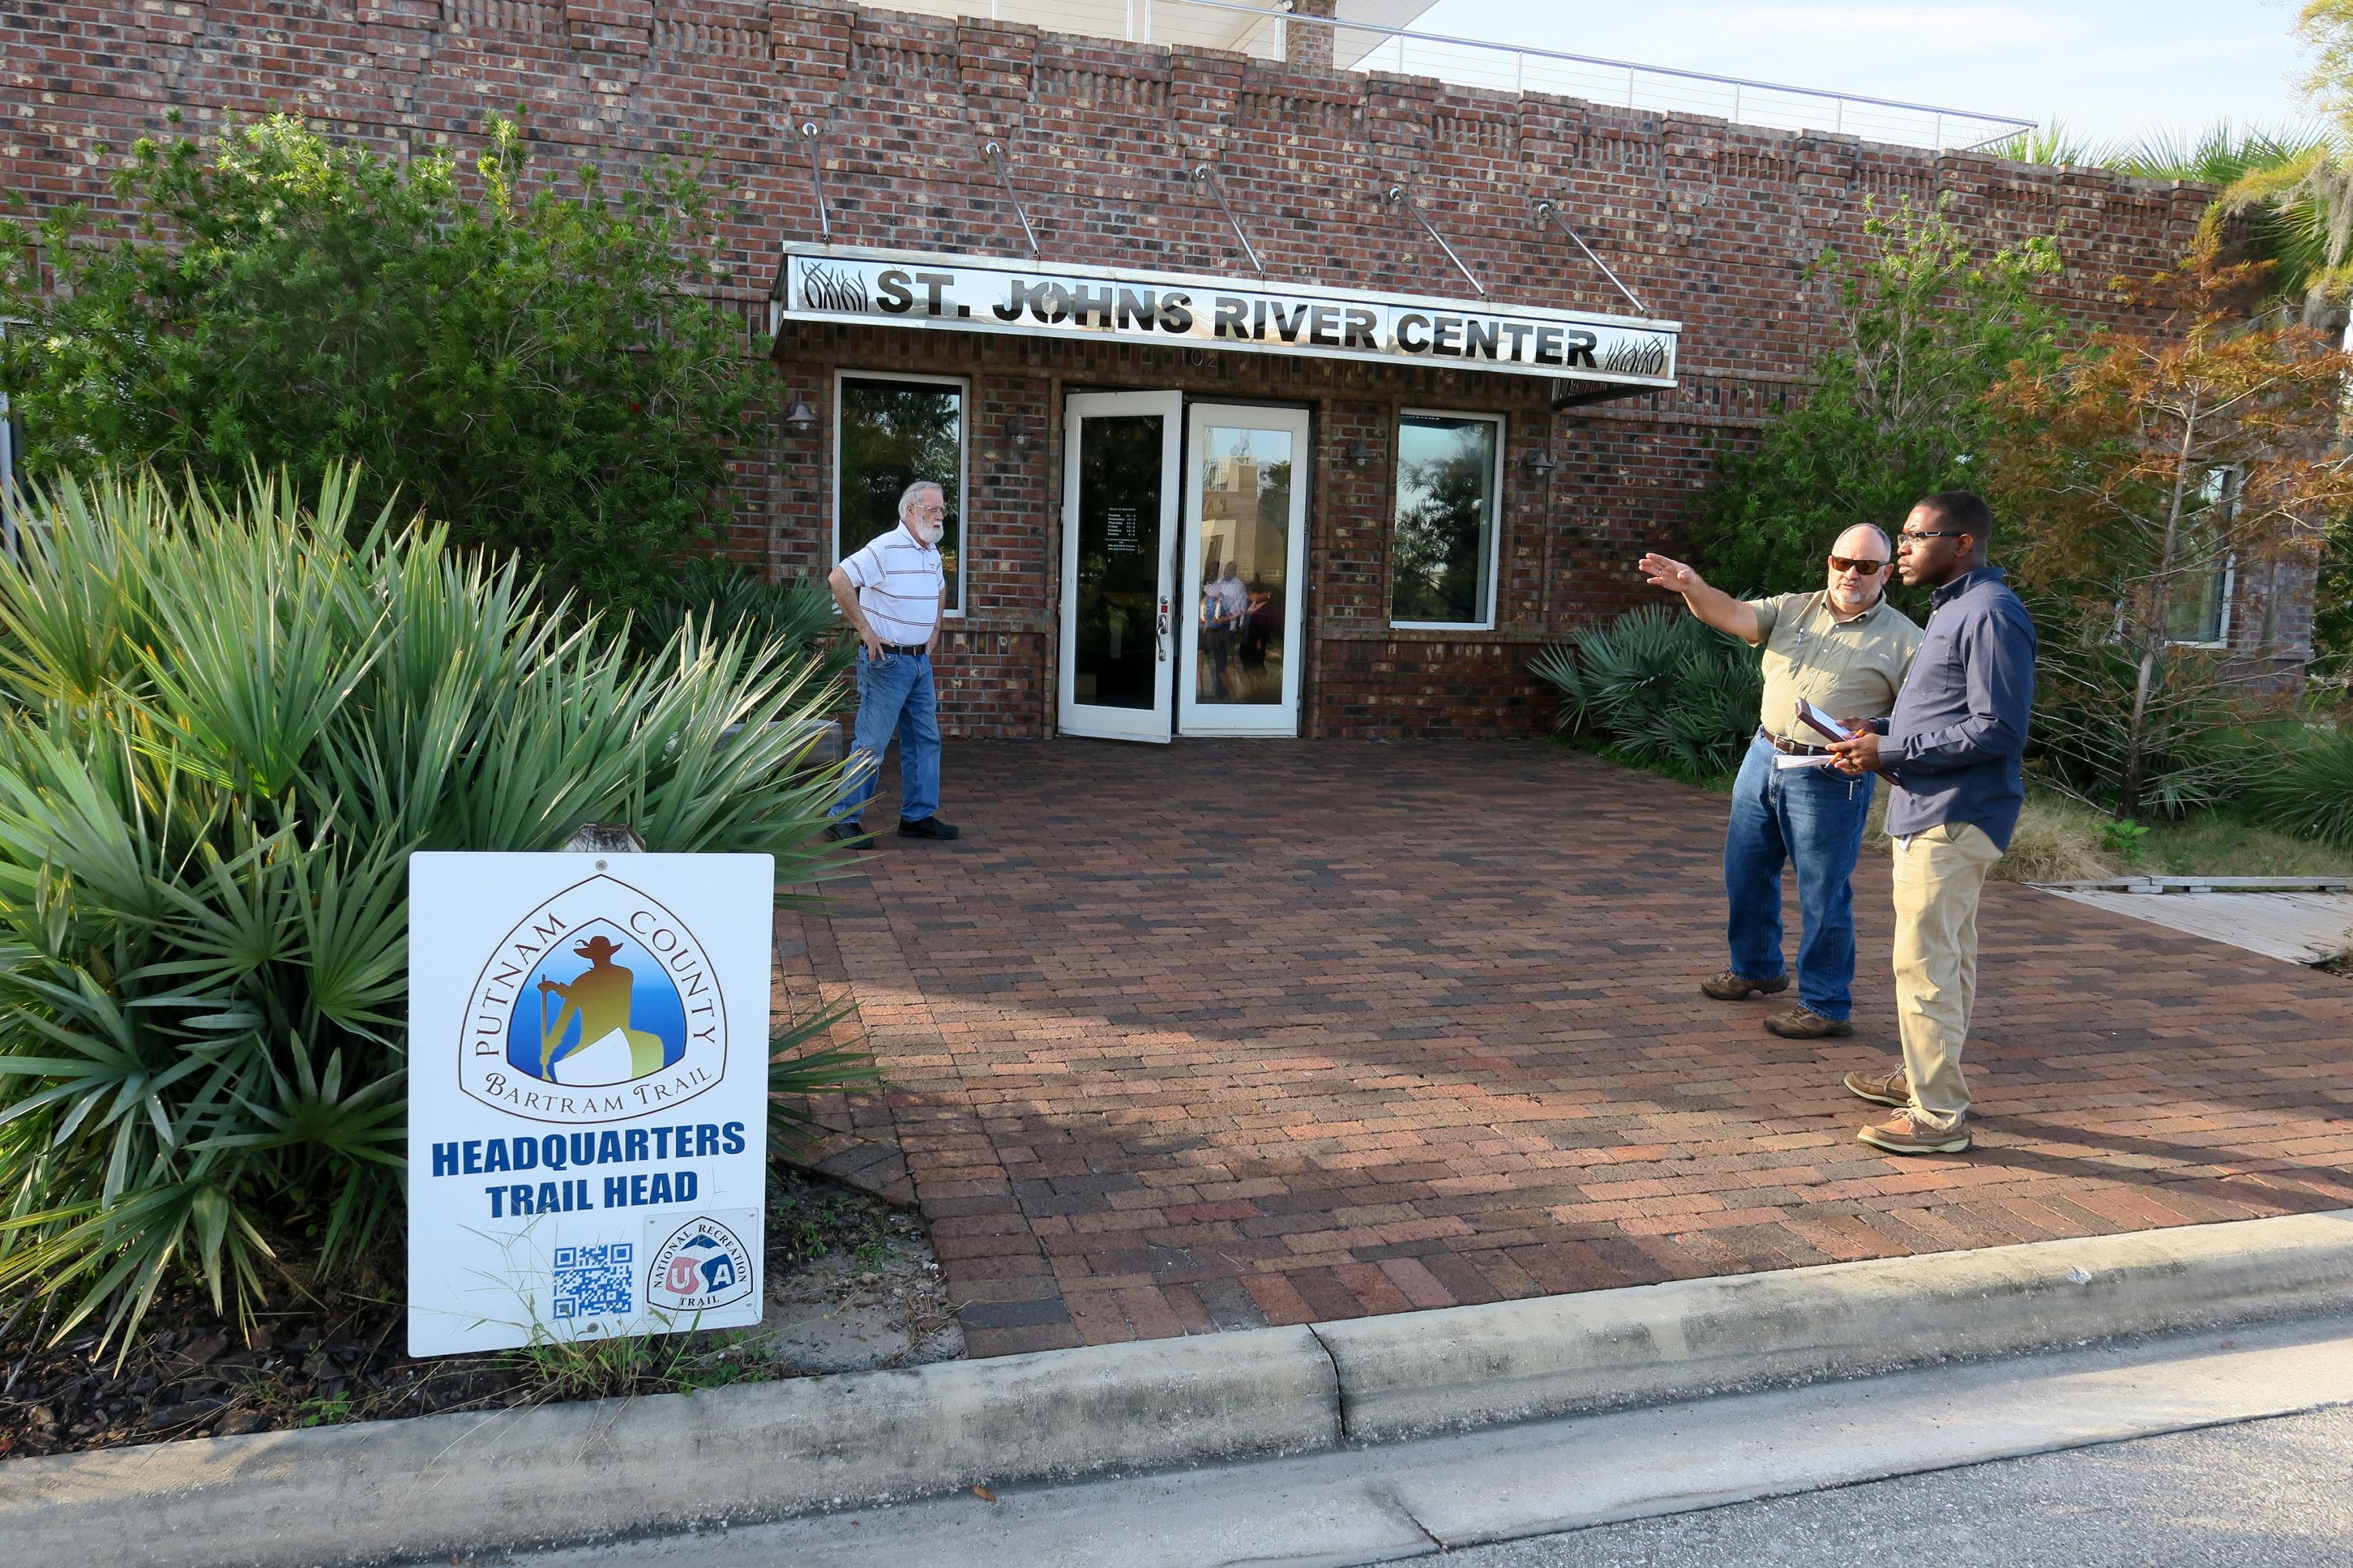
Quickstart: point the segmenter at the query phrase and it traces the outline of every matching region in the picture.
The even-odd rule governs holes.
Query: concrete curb
[[[2353,1210],[1659,1285],[1536,1300],[727,1388],[709,1393],[211,1439],[12,1462],[0,1468],[0,1538],[45,1568],[229,1565],[310,1568],[576,1541],[723,1520],[739,1521],[1006,1482],[1331,1447],[1341,1444],[2187,1328],[2341,1310],[2353,1302]]]

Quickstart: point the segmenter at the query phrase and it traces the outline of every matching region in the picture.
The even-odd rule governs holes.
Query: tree
[[[2335,445],[2341,381],[2353,361],[2315,330],[2272,317],[2248,321],[2248,308],[2267,288],[2268,263],[2221,264],[2211,231],[2179,268],[2150,280],[2142,302],[2165,309],[2163,322],[2146,334],[2104,330],[2046,367],[2021,363],[1989,395],[1989,479],[2010,533],[2000,543],[2036,605],[2045,645],[2045,689],[2037,719],[2044,749],[2070,782],[2102,795],[2120,818],[2215,792],[2216,779],[2172,778],[2158,800],[2161,761],[2199,752],[2245,674],[2224,651],[2196,648],[2184,618],[2232,568],[2243,578],[2270,563],[2309,572],[2328,522],[2353,506],[2353,468]]]
[[[234,491],[256,468],[314,482],[339,459],[363,466],[359,516],[398,495],[400,509],[447,521],[459,539],[519,551],[549,579],[607,604],[644,603],[673,557],[725,521],[729,446],[763,386],[736,320],[694,291],[710,281],[714,216],[697,168],[664,159],[610,192],[591,164],[568,195],[545,186],[526,195],[527,145],[516,122],[492,119],[470,192],[448,154],[394,161],[329,142],[288,114],[228,127],[209,148],[142,139],[111,177],[130,222],[102,232],[82,208],[61,209],[37,226],[0,224],[0,313],[32,321],[0,344],[0,374],[24,418],[32,475],[146,465]]]
[[[1906,205],[1892,217],[1870,216],[1863,228],[1873,250],[1853,262],[1827,248],[1809,270],[1809,283],[1830,291],[1837,343],[1816,364],[1807,396],[1769,421],[1756,450],[1727,452],[1695,503],[1694,547],[1712,581],[1744,595],[1819,586],[1821,553],[1845,527],[1866,522],[1890,531],[1923,493],[1970,486],[1986,416],[1981,396],[2015,359],[2048,363],[2062,324],[2033,295],[2034,283],[2060,270],[2056,242],[2044,237],[1982,257],[1940,205],[1925,214]]]

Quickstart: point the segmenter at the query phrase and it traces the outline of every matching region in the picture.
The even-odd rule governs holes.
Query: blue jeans
[[[867,801],[872,797],[881,760],[894,732],[900,741],[903,820],[921,820],[937,813],[941,773],[941,734],[937,724],[934,675],[928,656],[887,652],[879,659],[870,658],[861,646],[857,654],[856,673],[860,698],[848,783],[831,812],[835,819],[858,824]]]
[[[1851,1013],[1855,947],[1851,884],[1876,780],[1870,774],[1854,780],[1831,769],[1776,770],[1774,749],[1761,739],[1753,740],[1736,783],[1723,860],[1729,909],[1727,931],[1731,971],[1753,979],[1772,980],[1784,974],[1781,872],[1786,861],[1796,868],[1803,930],[1798,958],[1799,1001],[1823,1017],[1846,1021]]]

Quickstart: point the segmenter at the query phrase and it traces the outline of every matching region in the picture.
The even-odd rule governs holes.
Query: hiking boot
[[[1906,1071],[1900,1066],[1891,1071],[1849,1073],[1843,1079],[1843,1085],[1848,1091],[1863,1100],[1900,1109],[1908,1109],[1912,1101]]]
[[[1860,1129],[1858,1140],[1891,1153],[1908,1154],[1953,1153],[1967,1151],[1972,1145],[1965,1115],[1947,1131],[1932,1131],[1917,1127],[1907,1110],[1887,1122]]]
[[[859,851],[871,850],[873,847],[873,840],[857,821],[830,823],[824,830],[824,836],[829,840],[849,845],[851,849]]]
[[[935,815],[918,819],[901,818],[897,830],[900,837],[940,840],[954,840],[961,836],[958,828],[939,819]]]
[[[1770,980],[1760,980],[1726,971],[1703,980],[1701,986],[1703,993],[1711,998],[1723,1001],[1739,1001],[1753,994],[1772,994],[1787,990],[1790,980],[1787,973]]]
[[[1800,1040],[1848,1037],[1853,1033],[1852,1023],[1843,1019],[1832,1019],[1800,1005],[1769,1016],[1763,1023],[1767,1031],[1779,1037]]]

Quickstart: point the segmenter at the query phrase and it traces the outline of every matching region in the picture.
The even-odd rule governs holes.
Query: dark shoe
[[[1904,1068],[1899,1067],[1891,1071],[1849,1073],[1842,1081],[1848,1091],[1863,1100],[1900,1109],[1909,1109],[1911,1099],[1908,1078]]]
[[[851,848],[860,851],[873,848],[873,840],[857,821],[831,823],[824,830],[824,836],[832,841],[849,844]]]
[[[1767,1031],[1779,1037],[1800,1040],[1848,1037],[1854,1031],[1848,1020],[1830,1018],[1801,1006],[1768,1016],[1763,1023]]]
[[[920,819],[911,820],[902,817],[899,824],[898,832],[901,837],[939,840],[952,840],[960,837],[958,828],[933,816]]]
[[[1965,1116],[1947,1131],[1937,1132],[1916,1128],[1908,1110],[1886,1123],[1864,1127],[1858,1132],[1858,1140],[1891,1153],[1907,1154],[1954,1153],[1966,1151],[1972,1145]]]
[[[1772,994],[1787,990],[1790,980],[1787,973],[1771,980],[1758,980],[1726,971],[1704,980],[1701,988],[1705,995],[1721,1001],[1739,1001],[1753,994]]]

